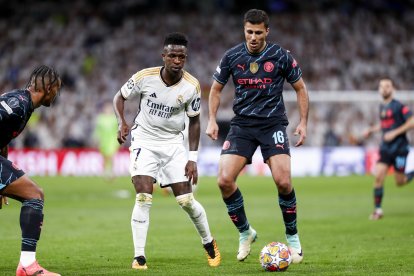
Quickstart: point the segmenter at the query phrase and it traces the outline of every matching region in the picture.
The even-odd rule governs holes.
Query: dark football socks
[[[22,205],[20,216],[20,223],[22,234],[22,240],[21,251],[30,251],[35,252],[37,243],[40,237],[42,223],[43,221],[43,200],[37,199],[32,199],[28,200],[23,200]]]
[[[375,208],[381,208],[382,201],[384,189],[385,188],[382,187],[378,188],[374,188],[374,202]]]
[[[296,221],[297,217],[296,210],[296,199],[295,192],[292,188],[292,192],[286,195],[279,194],[279,205],[281,209],[286,230],[286,234],[291,235],[293,235],[297,233],[297,228]]]
[[[249,229],[249,224],[247,220],[244,208],[243,196],[238,188],[229,198],[225,199],[223,199],[227,207],[229,216],[232,221],[239,231],[241,233]]]

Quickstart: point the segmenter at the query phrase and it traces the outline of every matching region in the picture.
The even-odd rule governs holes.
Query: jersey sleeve
[[[401,112],[404,119],[406,122],[411,116],[412,118],[413,114],[409,107],[406,107],[408,106],[402,104],[401,108]]]
[[[132,98],[137,95],[139,95],[141,90],[143,79],[143,77],[141,71],[135,74],[121,87],[120,91],[123,97],[127,100]]]
[[[230,67],[229,60],[227,52],[222,59],[221,59],[219,64],[216,69],[213,75],[213,79],[220,83],[221,84],[225,85],[227,82],[230,76]]]
[[[0,129],[2,129],[2,130],[7,126],[8,122],[10,120],[12,113],[13,115],[13,110],[7,103],[4,99],[0,97]]]
[[[197,83],[194,90],[193,91],[192,96],[188,101],[186,105],[186,112],[188,117],[194,117],[200,114],[201,100],[201,91],[199,82],[197,80]]]
[[[0,133],[1,131],[0,143],[1,147],[8,144],[11,140],[20,134],[22,128],[26,123],[26,114],[31,108],[31,102],[27,96],[23,94],[16,94],[10,95],[5,94],[2,96],[0,96]]]
[[[28,102],[29,104],[29,100],[23,96],[19,96],[25,100],[19,100],[19,98],[14,96],[9,96],[11,97],[0,97],[0,121],[2,124],[6,124],[11,120],[15,120],[19,118],[23,118],[24,116],[25,110],[29,109]]]
[[[302,75],[302,72],[297,62],[290,53],[290,51],[285,50],[285,60],[284,70],[283,72],[284,76],[289,83],[294,83],[300,79]]]

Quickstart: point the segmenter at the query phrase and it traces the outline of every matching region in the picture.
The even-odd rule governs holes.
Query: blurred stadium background
[[[12,145],[17,150],[10,158],[20,159],[21,166],[34,174],[55,174],[53,167],[45,170],[51,162],[61,163],[64,155],[59,149],[71,149],[73,163],[80,165],[79,154],[83,155],[89,167],[71,167],[62,174],[95,175],[102,170],[99,166],[101,160],[95,151],[78,151],[96,148],[93,133],[97,113],[102,104],[110,99],[132,74],[144,67],[161,65],[161,46],[164,35],[172,30],[186,33],[191,41],[186,69],[200,80],[203,96],[202,131],[205,130],[207,118],[207,98],[212,74],[225,50],[243,40],[242,17],[248,8],[262,8],[269,12],[271,18],[269,39],[290,50],[299,62],[310,93],[311,103],[307,144],[293,155],[305,167],[293,169],[295,175],[319,174],[364,173],[368,171],[380,136],[365,140],[359,139],[363,130],[378,121],[378,105],[381,100],[376,90],[379,77],[388,76],[394,80],[398,90],[397,97],[414,109],[414,62],[414,38],[411,33],[414,28],[414,1],[375,0],[371,1],[337,1],[263,0],[255,2],[230,0],[200,1],[190,0],[170,1],[164,0],[76,1],[10,1],[0,0],[0,92],[24,87],[30,72],[38,63],[55,66],[63,76],[64,88],[52,113],[44,108],[37,109],[25,131]],[[220,141],[224,138],[232,112],[232,85],[230,81],[223,94],[223,102],[219,113]],[[214,174],[220,142],[213,142],[203,134],[201,138],[202,149],[213,149],[203,156],[211,156],[201,171],[206,174]],[[287,84],[285,95],[290,121],[290,134],[298,121],[295,96]],[[117,174],[127,174],[126,144],[122,155],[117,157]],[[131,122],[137,110],[137,105],[132,103],[127,106]],[[307,160],[320,160],[310,169]],[[262,165],[258,164],[253,172],[262,173]],[[44,159],[50,151],[57,153],[50,159]],[[42,150],[26,152],[29,148]],[[337,155],[340,160],[331,164]],[[413,142],[414,135],[412,131],[409,136]]]

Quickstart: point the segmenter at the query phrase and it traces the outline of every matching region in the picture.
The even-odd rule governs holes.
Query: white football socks
[[[23,267],[27,267],[31,265],[31,264],[35,262],[36,258],[35,259],[36,253],[37,252],[25,251],[21,251],[20,262],[21,263]]]
[[[132,232],[134,245],[134,251],[135,257],[141,256],[145,256],[145,247],[146,241],[149,225],[149,216],[150,210],[152,203],[152,195],[147,193],[138,193],[136,196],[136,200],[132,214],[131,221]]]
[[[190,193],[182,195],[176,197],[177,202],[188,215],[192,221],[201,238],[203,244],[206,244],[212,241],[213,239],[211,235],[205,210],[201,204],[194,199],[193,193]]]

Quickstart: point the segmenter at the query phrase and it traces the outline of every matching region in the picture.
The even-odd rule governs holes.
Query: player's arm
[[[6,146],[0,149],[0,155],[4,157],[5,158],[7,158],[8,154],[8,146]],[[8,205],[7,197],[0,195],[0,210],[2,207],[3,202],[4,204]]]
[[[295,145],[295,147],[297,147],[303,145],[305,141],[307,133],[307,125],[309,109],[309,98],[307,89],[305,84],[302,78],[300,78],[300,79],[292,84],[292,86],[296,92],[297,96],[297,102],[299,110],[300,117],[300,121],[298,125],[295,130],[294,135],[299,135],[299,138]]]
[[[6,110],[5,109],[3,105],[0,105],[0,129],[4,129],[9,122],[8,121],[10,118],[10,112]],[[8,145],[7,145],[2,148],[0,148],[0,155],[5,158],[9,157],[8,156]],[[2,209],[2,207],[3,203],[8,206],[8,202],[7,197],[0,194],[0,209]]]
[[[187,176],[190,182],[192,180],[193,184],[197,184],[198,178],[197,163],[197,153],[199,144],[200,136],[200,115],[197,115],[193,117],[189,117],[189,131],[188,135],[189,145],[189,159],[186,166],[185,171],[185,176]]]
[[[124,116],[124,113],[125,99],[122,95],[120,91],[118,91],[114,97],[113,102],[114,111],[118,122],[118,135],[117,139],[119,143],[119,144],[123,144],[126,140],[129,133],[129,127]]]
[[[401,134],[405,133],[409,130],[414,128],[414,116],[411,116],[404,124],[397,128],[393,130],[389,131],[384,134],[384,140],[388,142],[391,141]]]
[[[4,131],[7,130],[9,125],[13,125],[11,114],[15,114],[13,113],[14,111],[17,116],[23,116],[23,114],[18,114],[17,115],[16,110],[11,110],[11,108],[4,102],[7,102],[7,98],[2,98],[0,101],[5,104],[0,105],[0,130]],[[7,145],[2,148],[0,148],[0,155],[7,159],[8,155],[8,145]],[[10,108],[8,109],[10,110],[6,110],[6,107]]]
[[[371,126],[364,131],[363,136],[365,139],[369,138],[372,134],[380,131],[381,130],[381,126],[380,124],[376,124],[372,126]]]
[[[220,104],[220,98],[224,85],[214,80],[210,90],[209,99],[209,116],[208,123],[206,131],[206,134],[212,139],[217,141],[219,128],[216,120],[217,114]]]
[[[196,115],[198,116],[190,117],[189,118],[189,135],[188,133],[189,141],[189,150],[192,151],[198,151],[199,142],[200,138],[200,115]]]
[[[9,204],[8,201],[7,197],[0,194],[0,209],[2,209],[3,202],[6,206],[7,205]]]
[[[9,157],[8,156],[8,147],[6,144],[6,146],[0,149],[0,155],[4,157],[5,158]],[[8,202],[7,197],[3,196],[0,193],[0,209],[2,208],[2,204],[8,205]]]

